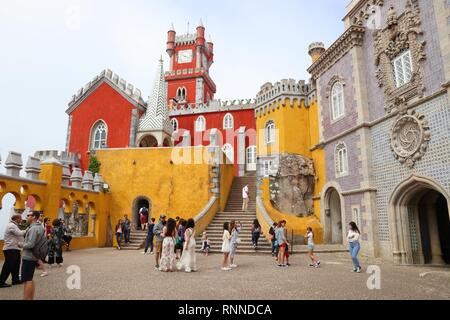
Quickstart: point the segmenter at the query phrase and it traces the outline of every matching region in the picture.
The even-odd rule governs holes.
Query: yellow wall
[[[66,205],[65,208],[68,213],[75,202],[80,204],[79,214],[83,214],[84,209],[88,204],[91,208],[90,215],[96,214],[94,237],[90,236],[91,232],[91,222],[89,218],[88,222],[88,236],[84,237],[75,237],[71,243],[71,248],[76,249],[89,247],[104,246],[106,238],[106,231],[105,227],[109,208],[109,195],[102,192],[97,192],[62,186],[62,165],[55,163],[42,163],[38,182],[18,177],[13,177],[4,175],[0,175],[0,201],[8,192],[15,196],[16,200],[14,208],[20,210],[25,209],[25,202],[30,195],[36,199],[35,211],[42,211],[44,215],[52,220],[59,217],[59,209],[61,201],[65,201]],[[0,242],[1,248],[3,247],[3,241]]]
[[[221,178],[220,182],[221,186],[220,205],[220,211],[223,211],[225,209],[229,194],[230,193],[234,178],[234,166],[232,165],[227,165],[225,161],[223,161],[221,167]],[[224,158],[226,157],[223,153]]]
[[[293,108],[290,104],[290,102],[287,98],[284,103],[279,103],[272,112],[272,108],[267,109],[266,114],[258,114],[256,121],[258,137],[258,156],[266,156],[272,154],[278,154],[289,153],[302,155],[307,157],[313,159],[317,178],[314,191],[314,213],[315,217],[309,218],[299,218],[291,214],[279,212],[273,208],[269,201],[268,184],[268,178],[263,187],[265,196],[265,206],[269,214],[274,221],[285,220],[288,222],[288,228],[293,229],[297,235],[304,233],[308,225],[315,228],[316,238],[319,244],[323,236],[323,229],[318,219],[320,219],[320,193],[325,183],[326,178],[325,165],[325,154],[323,149],[317,149],[311,150],[320,142],[319,131],[319,118],[317,101],[315,100],[306,108],[302,101],[299,109],[297,99],[293,100]],[[268,147],[265,142],[265,125],[269,120],[273,120],[277,131],[276,144]]]

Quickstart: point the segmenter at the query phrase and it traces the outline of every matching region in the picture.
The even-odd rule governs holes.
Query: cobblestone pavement
[[[414,267],[393,266],[389,263],[378,264],[381,270],[381,290],[369,290],[366,285],[370,275],[366,273],[356,274],[351,272],[351,262],[346,254],[321,254],[322,266],[319,270],[309,267],[306,255],[296,255],[291,258],[292,267],[284,269],[277,267],[270,256],[237,256],[236,263],[240,266],[231,272],[220,271],[221,255],[197,256],[199,272],[188,274],[183,272],[163,273],[154,270],[154,256],[145,256],[135,251],[118,251],[111,249],[91,249],[65,253],[65,262],[63,267],[49,269],[49,276],[44,278],[38,276],[42,271],[36,271],[36,299],[145,299],[149,300],[168,299],[174,300],[183,299],[227,299],[231,300],[250,299],[293,299],[297,300],[318,299],[450,299],[450,268]],[[70,275],[66,273],[69,265],[78,265],[81,270],[81,290],[68,290],[66,283]],[[22,299],[22,286],[16,286],[12,288],[0,289],[0,300]],[[366,268],[369,261],[362,261]]]

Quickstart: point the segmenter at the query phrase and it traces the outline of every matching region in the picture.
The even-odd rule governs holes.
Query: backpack
[[[35,247],[32,249],[32,253],[34,257],[40,260],[45,260],[48,254],[49,250],[49,241],[46,237],[44,232],[36,243]]]

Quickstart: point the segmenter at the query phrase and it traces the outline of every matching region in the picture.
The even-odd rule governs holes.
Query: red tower
[[[214,98],[216,91],[216,86],[209,74],[209,69],[213,62],[213,44],[211,40],[206,43],[205,36],[205,29],[201,20],[194,35],[189,33],[183,35],[177,36],[173,24],[168,32],[167,45],[167,52],[170,58],[170,70],[166,72],[165,79],[168,84],[168,98],[169,106],[189,104],[205,104]]]

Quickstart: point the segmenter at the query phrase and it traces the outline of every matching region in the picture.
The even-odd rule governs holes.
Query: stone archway
[[[142,137],[139,142],[138,144],[139,148],[154,148],[158,147],[158,140],[152,135],[147,135],[143,137]]]
[[[142,207],[146,207],[148,210],[148,216],[147,220],[151,218],[152,207],[152,203],[150,199],[148,197],[144,196],[139,196],[133,201],[132,208],[132,217],[131,221],[132,225],[132,230],[138,230],[142,229],[141,227],[139,211]]]
[[[436,182],[429,178],[413,175],[397,186],[390,199],[389,212],[392,246],[394,261],[399,264],[450,264],[450,217],[449,208],[450,198],[447,192]]]
[[[324,227],[324,237],[325,243],[330,244],[343,244],[343,232],[344,234],[343,225],[343,202],[342,197],[338,189],[338,188],[331,186],[326,189],[324,194],[322,207],[324,208],[322,215],[322,220]]]

